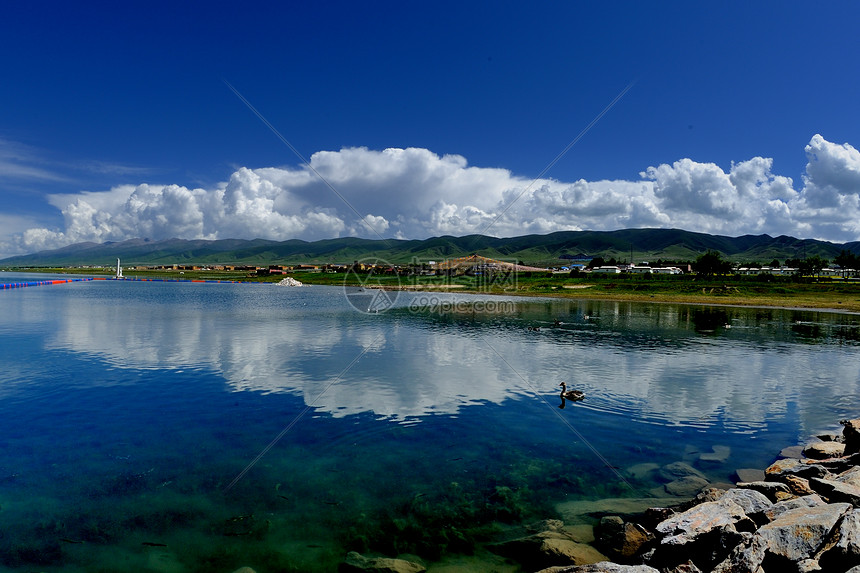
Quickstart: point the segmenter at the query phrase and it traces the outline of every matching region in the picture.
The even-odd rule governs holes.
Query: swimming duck
[[[586,397],[583,391],[577,390],[567,390],[567,386],[565,382],[560,383],[561,390],[561,397],[573,401],[578,401],[582,400]]]

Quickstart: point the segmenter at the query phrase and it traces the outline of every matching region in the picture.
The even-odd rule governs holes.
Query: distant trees
[[[602,266],[615,266],[618,264],[617,260],[613,257],[607,260],[599,256],[592,258],[588,265],[588,268],[598,268]]]
[[[723,259],[721,253],[717,251],[708,250],[705,254],[699,256],[693,266],[696,273],[708,276],[717,275],[730,274],[732,267],[731,262]]]
[[[860,269],[860,257],[852,252],[843,249],[838,256],[834,258],[834,263],[843,269],[853,269],[855,270]]]
[[[817,255],[799,261],[798,269],[800,274],[803,276],[818,276],[822,270],[828,265],[828,261]]]

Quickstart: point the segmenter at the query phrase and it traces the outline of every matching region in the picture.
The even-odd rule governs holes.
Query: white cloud
[[[482,233],[505,237],[562,230],[670,227],[726,235],[769,233],[841,241],[860,239],[860,152],[849,144],[837,145],[816,134],[806,148],[808,160],[802,189],[795,189],[792,178],[772,173],[773,159],[758,157],[732,164],[728,171],[715,164],[684,159],[644,169],[639,180],[616,180],[563,182],[549,179],[532,181],[502,169],[469,166],[464,156],[438,154],[419,148],[374,150],[354,148],[314,153],[308,166],[235,170],[227,182],[210,189],[191,189],[178,185],[117,186],[107,191],[51,196],[50,203],[63,212],[64,229],[30,229],[15,236],[13,250],[27,252],[84,241],[121,240],[136,237],[307,239],[311,240],[343,236],[422,238],[436,235]]]

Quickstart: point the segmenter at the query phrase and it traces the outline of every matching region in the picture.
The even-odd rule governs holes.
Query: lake
[[[817,432],[838,430],[839,419],[858,416],[860,321],[856,315],[811,311],[494,297],[462,294],[401,293],[378,313],[356,302],[378,293],[327,287],[115,281],[90,281],[0,291],[0,567],[13,571],[96,571],[229,572],[246,565],[259,571],[333,571],[349,550],[383,555],[417,554],[432,567],[459,564],[466,570],[517,570],[483,548],[518,523],[562,516],[566,523],[589,523],[588,505],[615,498],[666,498],[669,478],[657,467],[684,461],[712,483],[734,482],[736,468],[766,468],[784,447],[802,442]],[[559,383],[586,393],[581,402],[560,401]],[[0,283],[47,278],[0,273]]]

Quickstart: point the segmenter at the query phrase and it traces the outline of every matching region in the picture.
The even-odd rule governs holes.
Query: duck
[[[565,382],[560,383],[561,391],[561,397],[573,401],[579,401],[585,399],[585,393],[579,390],[567,390],[567,386]]]

